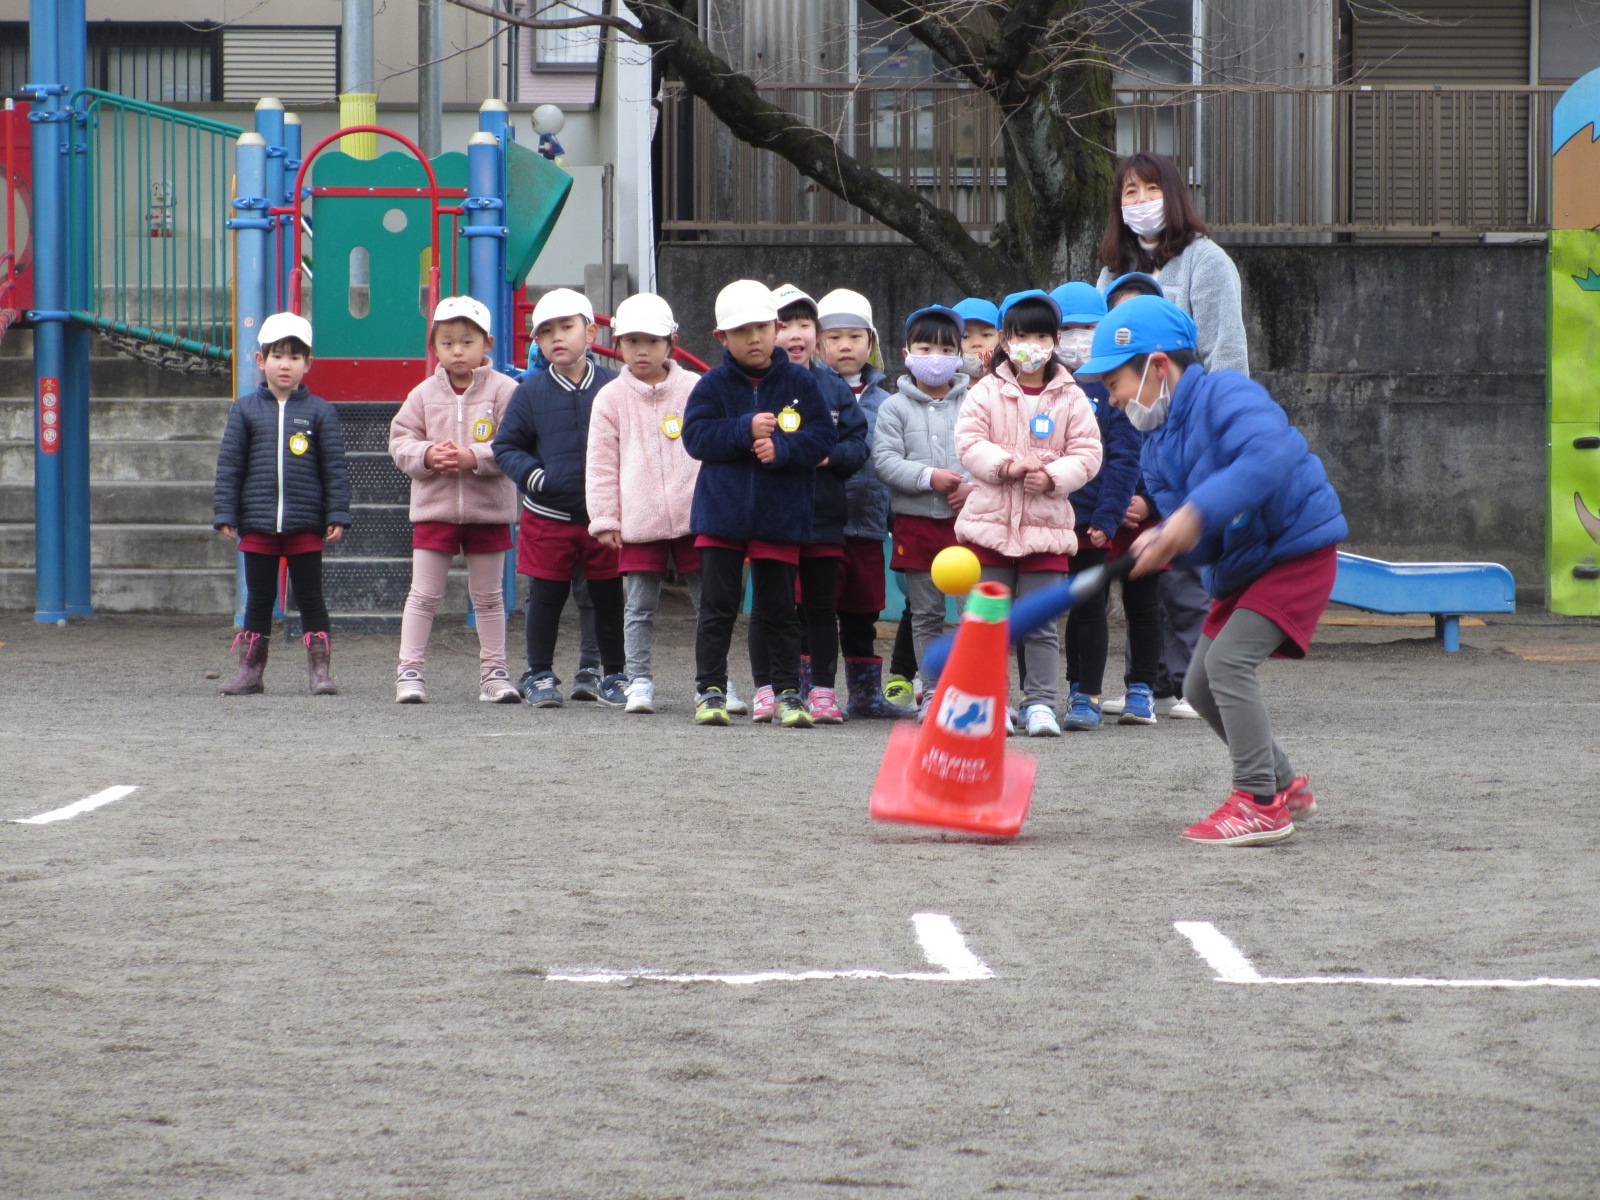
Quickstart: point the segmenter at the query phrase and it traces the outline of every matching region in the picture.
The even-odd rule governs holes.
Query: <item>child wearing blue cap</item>
[[[996,350],[989,373],[972,386],[955,426],[956,451],[975,486],[956,521],[956,535],[978,556],[984,581],[1004,584],[1019,598],[1062,579],[1078,546],[1071,495],[1095,475],[1101,464],[1102,445],[1095,419],[1082,392],[1055,354],[1061,311],[1045,292],[1036,289],[1008,296],[1001,307],[1002,347]],[[1049,620],[1023,640],[1023,722],[1029,736],[1060,736],[1054,712],[1059,676],[1059,642],[1056,622]]]
[[[1183,837],[1203,844],[1242,845],[1278,842],[1294,833],[1293,816],[1309,814],[1316,807],[1308,783],[1275,740],[1255,669],[1269,657],[1303,658],[1330,596],[1337,569],[1336,546],[1349,532],[1339,502],[1321,463],[1264,388],[1236,370],[1207,373],[1198,361],[1194,320],[1163,298],[1138,296],[1099,324],[1081,374],[1099,376],[1115,404],[1146,437],[1140,460],[1147,491],[1161,521],[1135,541],[1136,576],[1157,571],[1179,557],[1205,568],[1212,604],[1185,681],[1185,696],[1230,749],[1234,789],[1210,817],[1184,830]]]
[[[1119,409],[1111,405],[1106,389],[1098,381],[1078,380],[1096,418],[1104,449],[1101,471],[1071,496],[1077,524],[1078,551],[1072,557],[1069,574],[1076,574],[1125,553],[1134,535],[1122,527],[1138,485],[1142,437]],[[1103,722],[1101,697],[1109,645],[1106,591],[1096,591],[1069,610],[1064,632],[1069,689],[1063,727],[1070,731],[1098,730]],[[1158,574],[1137,579],[1124,578],[1121,585],[1128,644],[1127,696],[1117,718],[1122,725],[1156,724],[1154,692],[1162,633]],[[1062,311],[1056,358],[1075,373],[1088,357],[1095,328],[1106,315],[1106,299],[1091,284],[1075,282],[1061,285],[1050,294]]]
[[[992,301],[975,297],[968,297],[958,302],[952,309],[963,321],[962,370],[972,379],[980,378],[988,372],[991,356],[1001,341],[1000,310]]]

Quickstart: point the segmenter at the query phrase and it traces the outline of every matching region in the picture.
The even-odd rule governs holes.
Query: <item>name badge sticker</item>
[[[795,433],[801,426],[801,417],[797,410],[791,405],[784,408],[778,413],[778,428],[782,431],[788,433]]]
[[[1031,423],[1031,430],[1034,437],[1040,439],[1047,439],[1053,434],[1055,426],[1054,418],[1047,413],[1040,413],[1033,417]]]
[[[481,443],[490,441],[495,433],[495,427],[493,421],[486,416],[477,420],[473,426],[473,435],[476,441]]]
[[[308,451],[310,443],[308,438],[304,433],[296,432],[289,439],[289,449],[293,455],[302,456]]]
[[[683,421],[681,416],[673,414],[665,417],[661,424],[661,430],[667,438],[676,440],[681,437],[683,426]]]

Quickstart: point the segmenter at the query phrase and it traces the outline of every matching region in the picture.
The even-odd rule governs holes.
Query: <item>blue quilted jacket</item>
[[[517,484],[524,509],[548,520],[588,526],[590,520],[586,507],[587,437],[593,401],[600,388],[617,377],[617,372],[596,365],[591,358],[585,380],[577,385],[549,368],[528,372],[513,393],[491,447],[501,471]]]
[[[1186,503],[1193,505],[1204,519],[1204,531],[1197,547],[1179,561],[1204,568],[1208,590],[1218,599],[1239,591],[1278,563],[1343,540],[1349,534],[1340,503],[1320,461],[1266,390],[1243,374],[1229,369],[1211,373],[1193,364],[1185,372],[1171,398],[1166,422],[1146,435],[1140,461],[1147,490],[1161,515],[1169,515]]]
[[[687,400],[682,438],[690,455],[702,462],[691,513],[691,528],[696,534],[741,541],[760,540],[804,545],[814,541],[815,464],[834,451],[837,436],[832,416],[809,369],[790,363],[782,353],[758,384],[725,352],[723,362],[701,378]],[[793,432],[776,431],[773,436],[778,455],[771,464],[762,463],[752,451],[751,417],[757,412],[781,413],[792,406],[800,420]]]
[[[816,477],[813,542],[844,545],[849,514],[848,484],[868,460],[870,447],[869,421],[852,390],[838,373],[821,363],[811,368],[824,402],[833,416],[837,437],[835,448],[828,456],[828,465],[818,469]]]
[[[232,526],[242,533],[324,533],[328,525],[352,525],[350,485],[338,414],[332,405],[302,385],[280,403],[264,384],[232,404],[219,452],[214,494],[214,527]]]
[[[867,419],[869,455],[863,467],[850,478],[846,486],[850,510],[849,519],[845,531],[848,536],[884,540],[888,537],[890,518],[890,490],[877,476],[869,452],[875,435],[878,412],[889,394],[884,385],[888,379],[883,372],[868,364],[862,371],[863,388],[857,399]]]

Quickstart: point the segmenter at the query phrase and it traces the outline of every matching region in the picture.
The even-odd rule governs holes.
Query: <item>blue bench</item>
[[[1393,563],[1341,552],[1338,556],[1338,571],[1332,601],[1368,611],[1387,614],[1429,614],[1434,617],[1435,633],[1448,653],[1459,650],[1459,617],[1469,613],[1515,613],[1515,582],[1509,570],[1496,563]]]

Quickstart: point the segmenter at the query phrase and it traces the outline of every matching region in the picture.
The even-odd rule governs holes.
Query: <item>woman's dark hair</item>
[[[1002,319],[1002,341],[995,349],[990,360],[990,372],[994,371],[1000,364],[1010,362],[1006,349],[1006,338],[1013,334],[1029,334],[1046,335],[1054,339],[1059,331],[1058,308],[1041,297],[1028,297],[1013,304],[1006,310]],[[1059,365],[1053,357],[1045,367],[1044,380],[1048,381],[1055,373]],[[1013,373],[1020,375],[1013,363]]]
[[[1114,275],[1135,271],[1153,273],[1185,250],[1199,236],[1210,234],[1194,203],[1181,174],[1173,160],[1159,154],[1140,152],[1125,159],[1118,165],[1113,182],[1113,205],[1100,248],[1101,261]],[[1122,220],[1120,201],[1124,185],[1131,178],[1159,186],[1163,192],[1165,224],[1153,250],[1146,251],[1135,234]]]
[[[926,315],[916,319],[906,331],[905,342],[907,346],[920,342],[952,347],[959,352],[963,338],[963,331],[954,321],[937,315]]]
[[[263,358],[270,357],[275,351],[286,355],[310,358],[312,353],[311,348],[298,338],[292,337],[285,337],[274,342],[270,345],[261,347],[260,352]]]

